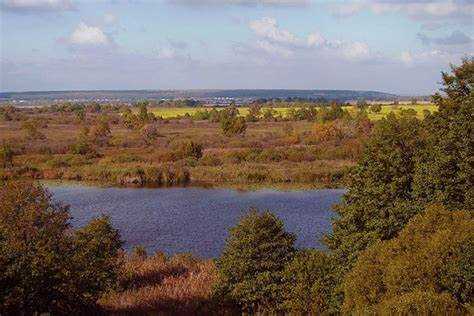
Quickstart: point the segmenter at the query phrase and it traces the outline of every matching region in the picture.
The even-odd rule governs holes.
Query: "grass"
[[[369,109],[369,118],[373,120],[378,120],[384,117],[391,112],[399,113],[402,110],[412,109],[416,111],[419,118],[423,118],[423,111],[426,110],[432,112],[437,110],[437,106],[432,104],[417,104],[415,105],[382,105],[382,110],[378,113],[372,113]],[[204,110],[207,108],[161,108],[156,108],[150,109],[155,115],[160,116],[166,119],[173,118],[180,116],[184,116],[187,114],[192,115],[199,110]],[[283,116],[285,116],[289,108],[281,107],[275,107],[276,108],[272,108]],[[248,114],[248,107],[238,107],[240,115],[244,116]],[[356,109],[355,106],[348,106],[344,107],[351,112],[355,112]]]
[[[121,289],[105,294],[98,302],[101,309],[107,313],[115,315],[120,314],[135,315],[152,314],[168,315],[207,314],[212,312],[214,306],[211,297],[213,287],[217,280],[217,272],[214,262],[210,260],[200,260],[188,255],[177,255],[168,259],[164,254],[158,253],[149,257],[141,257],[127,256],[120,275]]]

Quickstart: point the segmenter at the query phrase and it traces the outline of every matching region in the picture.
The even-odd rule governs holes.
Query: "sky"
[[[372,90],[411,95],[430,94],[440,88],[440,72],[449,70],[449,64],[459,64],[463,57],[474,56],[474,0],[367,0],[345,1],[289,0],[89,0],[0,0],[0,91],[100,90],[145,89],[335,89]]]

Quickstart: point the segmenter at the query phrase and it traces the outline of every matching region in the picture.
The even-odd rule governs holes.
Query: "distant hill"
[[[316,99],[335,100],[343,102],[362,99],[369,101],[382,100],[387,101],[396,100],[399,96],[388,93],[373,91],[333,90],[304,90],[270,89],[257,89],[253,90],[243,89],[235,90],[116,90],[112,91],[108,90],[86,91],[52,91],[30,92],[4,92],[0,93],[0,102],[22,101],[27,102],[52,101],[114,101],[131,102],[144,99],[151,100],[169,99],[190,98],[201,100],[222,98],[243,99],[255,99],[264,98],[268,99],[277,98],[295,98]]]

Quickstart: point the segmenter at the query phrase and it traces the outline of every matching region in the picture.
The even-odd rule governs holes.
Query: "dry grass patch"
[[[112,314],[139,314],[148,313],[193,315],[198,314],[206,314],[212,311],[214,305],[211,298],[212,289],[217,280],[217,270],[212,260],[199,260],[189,255],[179,255],[169,258],[160,253],[147,258],[127,258],[122,270],[120,281],[123,290],[110,293],[101,298],[98,303],[105,312]]]

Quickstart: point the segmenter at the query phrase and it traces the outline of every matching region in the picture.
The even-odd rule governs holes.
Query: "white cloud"
[[[181,5],[200,6],[212,5],[216,6],[223,5],[239,5],[250,6],[254,5],[265,6],[305,6],[310,4],[311,0],[168,0],[169,3]]]
[[[347,17],[352,16],[360,12],[364,7],[364,3],[357,2],[355,3],[336,3],[329,5],[329,8],[332,14],[337,17]]]
[[[413,59],[413,58],[410,52],[406,51],[405,51],[401,53],[400,60],[405,63],[408,64],[412,63]]]
[[[462,58],[464,54],[452,53],[437,49],[431,49],[433,50],[412,52],[406,51],[402,52],[399,60],[403,62],[404,64],[412,66],[415,65],[423,65],[421,64],[429,65],[450,64],[448,63],[456,62]]]
[[[273,44],[267,41],[263,40],[264,41],[258,41],[257,44],[258,47],[268,53],[271,54],[282,56],[282,57],[287,58],[293,55],[293,52],[289,49]]]
[[[450,35],[443,37],[431,37],[425,34],[419,33],[418,32],[417,37],[421,40],[424,45],[471,45],[471,47],[474,42],[472,38],[461,31],[453,31]]]
[[[105,45],[110,44],[110,40],[104,32],[98,27],[93,26],[89,26],[82,22],[81,22],[73,32],[69,38],[69,43],[77,45]]]
[[[107,25],[111,25],[116,23],[118,19],[117,18],[114,14],[110,13],[106,13],[103,18],[105,24]]]
[[[382,0],[360,0],[358,1],[351,1],[340,3],[329,4],[329,9],[335,17],[348,17],[359,13],[365,10],[373,12],[375,14],[400,13],[404,14],[413,19],[431,20],[442,19],[450,19],[454,20],[463,19],[469,19],[471,24],[474,13],[474,4],[472,1],[440,0],[420,0],[416,1],[404,0],[394,0],[390,1]]]
[[[367,43],[340,40],[336,39],[326,39],[323,34],[316,31],[309,34],[306,38],[300,37],[287,30],[280,28],[275,18],[265,17],[258,20],[250,21],[249,26],[250,28],[260,40],[256,43],[255,47],[269,53],[282,56],[287,58],[294,55],[298,52],[305,52],[324,51],[342,58],[352,60],[361,60],[373,57]]]
[[[309,47],[322,46],[326,44],[326,40],[319,32],[310,33],[307,39],[307,43]]]
[[[63,11],[67,11],[74,10],[75,7],[71,0],[6,0],[2,2],[2,9],[18,13],[37,12],[46,12]]]
[[[370,55],[369,47],[366,43],[358,42],[355,42],[351,43],[347,43],[343,45],[342,46],[342,51],[344,55],[345,56],[350,59],[361,59],[368,58]]]
[[[177,57],[177,53],[176,50],[170,47],[161,47],[163,48],[158,48],[157,55],[158,58],[161,59],[173,59]]]
[[[280,29],[277,22],[274,18],[264,17],[263,19],[251,21],[249,24],[250,28],[259,36],[270,40],[276,42],[290,44],[296,44],[297,40],[296,36],[287,30]]]

